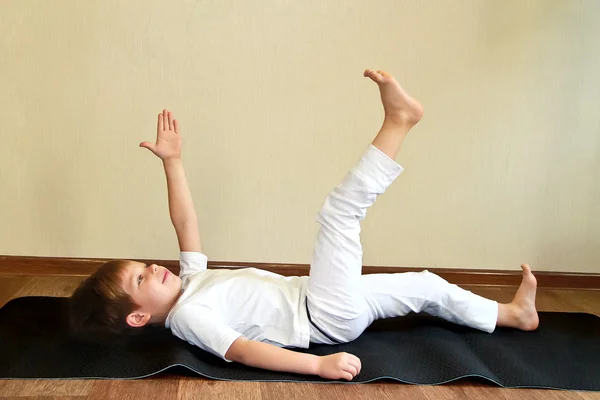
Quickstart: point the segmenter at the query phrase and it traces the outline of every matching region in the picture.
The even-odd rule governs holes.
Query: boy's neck
[[[151,323],[160,324],[164,324],[165,323],[168,316],[175,306],[176,305],[184,290],[185,289],[182,289],[179,294],[170,305],[167,310],[159,315],[153,315],[151,319]]]

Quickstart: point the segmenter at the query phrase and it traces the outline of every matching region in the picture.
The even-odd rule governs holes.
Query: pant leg
[[[391,274],[371,274],[362,276],[361,280],[368,309],[367,313],[355,321],[353,328],[357,330],[365,329],[376,319],[397,317],[413,312],[417,313],[424,312],[457,324],[464,325],[490,333],[495,330],[498,314],[498,303],[475,294],[448,282],[437,275],[426,270],[418,273],[414,272]]]
[[[362,269],[362,247],[360,241],[360,221],[365,218],[367,210],[387,188],[402,172],[403,168],[393,160],[371,144],[364,153],[356,165],[352,168],[339,185],[330,192],[317,216],[317,221],[321,226],[317,236],[312,258],[307,290],[307,303],[311,318],[319,327],[324,329],[333,337],[341,341],[353,340],[352,333],[345,321],[353,320],[365,313],[367,307],[360,280]]]

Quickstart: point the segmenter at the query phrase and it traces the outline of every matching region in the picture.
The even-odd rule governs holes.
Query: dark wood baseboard
[[[28,256],[0,256],[0,275],[33,276],[87,276],[92,274],[104,263],[112,259],[95,258],[91,259],[83,258],[34,257]],[[521,271],[490,270],[427,268],[426,269],[455,284],[462,285],[509,286],[518,286],[521,279]],[[600,290],[600,274],[557,272],[533,271],[538,281],[538,287],[573,289],[579,289]],[[248,267],[253,267],[270,271],[286,276],[298,276],[309,275],[309,264],[287,264],[244,262],[225,262],[209,261],[208,268],[225,268],[234,269]],[[382,273],[397,273],[421,271],[425,268],[391,267],[363,266],[363,274]],[[130,259],[146,263],[155,263],[165,266],[175,274],[179,274],[179,260],[174,260]]]

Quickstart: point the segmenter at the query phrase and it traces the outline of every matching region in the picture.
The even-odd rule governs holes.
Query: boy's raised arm
[[[163,161],[167,181],[169,210],[170,216],[177,235],[180,251],[189,251],[202,252],[201,243],[197,219],[190,191],[188,185],[181,159],[170,159]]]
[[[156,144],[143,142],[139,145],[150,150],[163,161],[167,182],[169,209],[169,213],[177,235],[180,251],[191,251],[202,252],[201,244],[196,213],[181,158],[181,138],[179,134],[179,125],[167,109],[158,115],[157,128],[157,139]]]

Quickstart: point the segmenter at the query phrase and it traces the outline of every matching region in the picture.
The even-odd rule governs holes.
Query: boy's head
[[[181,292],[181,279],[162,266],[126,260],[114,260],[104,264],[92,275],[81,283],[71,297],[71,322],[74,329],[80,332],[101,332],[121,333],[149,325],[162,323],[177,300]]]

